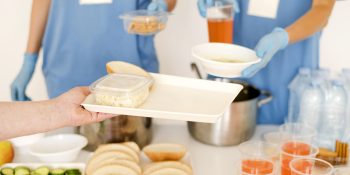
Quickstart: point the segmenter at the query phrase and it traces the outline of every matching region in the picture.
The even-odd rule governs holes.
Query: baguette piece
[[[106,64],[106,69],[109,74],[111,73],[124,74],[129,74],[141,76],[147,77],[151,78],[151,75],[147,72],[141,68],[137,66],[126,62],[118,61],[111,61]]]
[[[100,167],[93,171],[91,175],[140,175],[137,172],[130,168],[129,167],[117,164],[108,164]]]
[[[153,172],[160,170],[160,169],[169,168],[179,169],[186,172],[188,174],[192,174],[192,170],[191,167],[184,163],[177,161],[165,161],[163,162],[159,162],[153,163],[146,165],[143,169],[144,174],[151,174]]]
[[[119,151],[127,154],[131,156],[134,160],[134,161],[138,163],[139,161],[139,154],[134,151],[134,150],[129,147],[125,145],[119,144],[106,144],[98,147],[99,148],[95,151],[95,155],[96,154],[109,151]]]
[[[172,168],[162,168],[164,169],[160,169],[149,174],[144,173],[143,175],[193,175],[191,174],[187,173],[184,171],[180,169]]]
[[[184,146],[180,144],[163,143],[159,144],[152,144],[147,146],[143,148],[143,152],[145,153],[147,157],[153,161],[163,161],[170,160],[177,161],[183,158],[186,153],[187,150],[186,150],[185,146]]]

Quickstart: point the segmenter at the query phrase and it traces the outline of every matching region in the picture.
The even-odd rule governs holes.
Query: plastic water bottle
[[[309,84],[304,90],[301,94],[300,103],[300,111],[298,119],[298,122],[306,124],[313,128],[317,129],[319,123],[319,119],[322,114],[321,110],[323,106],[325,98],[325,96],[324,92],[321,87],[321,83],[322,83],[321,79],[314,79]]]
[[[330,70],[328,69],[322,68],[320,69],[319,69],[312,71],[312,77],[315,78],[321,78],[319,79],[328,78],[330,75]]]
[[[322,68],[324,69],[319,69],[313,72],[312,78],[320,79],[321,83],[321,87],[324,92],[327,93],[328,90],[330,86],[329,79],[330,81],[330,74],[331,74],[329,69],[326,69]]]
[[[300,97],[302,92],[307,84],[310,80],[311,76],[311,70],[308,68],[300,68],[299,71],[298,75],[295,77],[289,85],[290,96],[289,97],[289,106],[288,117],[286,122],[296,122],[299,115]]]
[[[350,68],[348,69],[343,69],[341,74],[344,84],[345,89],[347,94],[347,107],[345,123],[347,123],[344,126],[344,132],[343,141],[346,142],[350,142]]]
[[[331,84],[330,88],[326,96],[325,101],[325,105],[324,112],[322,116],[320,125],[319,126],[319,132],[320,132],[318,141],[319,146],[335,150],[334,149],[336,139],[342,139],[343,135],[343,130],[345,125],[345,121],[346,117],[345,117],[347,109],[347,95],[342,82],[338,80],[334,80]]]

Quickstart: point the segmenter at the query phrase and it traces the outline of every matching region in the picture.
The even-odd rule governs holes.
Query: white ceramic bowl
[[[203,68],[206,73],[216,76],[221,77],[229,78],[240,77],[243,70],[248,67],[261,61],[261,59],[257,57],[256,52],[248,48],[232,44],[218,43],[205,43],[192,47],[192,55],[200,64]],[[222,61],[216,61],[220,59]]]
[[[43,133],[39,133],[37,134],[30,135],[19,137],[18,137],[10,139],[10,140],[14,147],[19,148],[25,147],[33,144],[39,140],[43,137],[44,137],[45,134]]]
[[[56,135],[45,137],[41,139],[37,142],[29,147],[29,153],[39,158],[41,161],[46,162],[70,162],[75,160],[82,149],[84,147],[87,145],[87,139],[83,136],[75,134],[58,134],[60,135]]]

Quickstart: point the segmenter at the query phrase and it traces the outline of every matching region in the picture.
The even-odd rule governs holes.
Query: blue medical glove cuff
[[[232,0],[233,5],[234,9],[234,13],[240,13],[240,10],[239,5],[237,1],[238,0]]]
[[[35,67],[36,63],[38,59],[38,54],[36,53],[25,53],[24,56],[24,60],[23,64],[28,64]]]
[[[168,9],[168,4],[163,0],[154,0],[148,5],[147,10],[150,11],[167,11]]]
[[[257,56],[262,58],[261,62],[260,62],[249,67],[244,70],[242,74],[243,77],[251,77],[266,66],[268,65],[272,58],[279,50],[283,49],[287,46],[289,42],[289,38],[288,34],[284,29],[280,28],[275,28],[272,32],[266,35],[260,39],[255,49]]]
[[[289,37],[288,33],[285,29],[278,27],[274,29],[273,32],[279,33],[279,39],[281,43],[281,49],[284,49],[286,46],[287,48],[287,46],[289,42]]]
[[[24,58],[23,64],[19,73],[14,80],[11,85],[11,96],[12,100],[17,101],[30,101],[31,99],[25,94],[26,88],[28,84],[31,79],[34,72],[36,63],[38,58],[38,54],[37,53],[31,54],[33,53],[25,53]]]

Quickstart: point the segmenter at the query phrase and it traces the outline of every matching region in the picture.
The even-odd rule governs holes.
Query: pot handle
[[[270,102],[273,98],[273,97],[269,91],[263,90],[262,89],[261,94],[265,97],[258,100],[258,107],[262,107],[261,106],[266,104]]]

